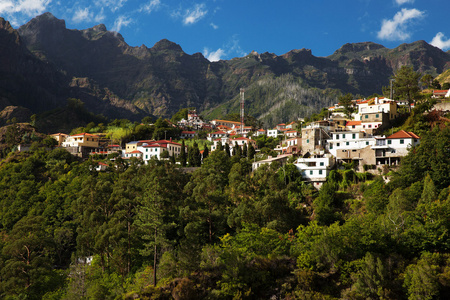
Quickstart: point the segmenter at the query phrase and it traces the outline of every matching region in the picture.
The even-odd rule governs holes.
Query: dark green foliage
[[[186,150],[185,152],[186,147],[185,149],[185,143],[183,138],[182,143],[182,144],[179,157],[180,162],[182,167],[186,167],[187,159]]]

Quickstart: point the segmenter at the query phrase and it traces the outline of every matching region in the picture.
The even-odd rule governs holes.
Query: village
[[[228,149],[231,156],[238,145],[245,154],[250,147],[257,154],[252,156],[252,172],[263,165],[278,162],[282,167],[287,163],[293,163],[300,172],[304,180],[312,184],[315,188],[320,189],[332,169],[346,165],[360,172],[371,172],[375,174],[387,173],[389,169],[398,166],[401,158],[408,154],[409,149],[420,143],[420,136],[414,133],[401,130],[384,134],[400,115],[400,111],[408,109],[408,103],[397,101],[384,97],[376,97],[368,99],[351,100],[350,114],[346,113],[343,105],[339,103],[329,107],[327,117],[322,120],[307,123],[302,119],[285,124],[279,124],[270,129],[257,128],[245,125],[242,117],[240,122],[216,119],[205,123],[195,110],[189,110],[187,119],[182,119],[175,124],[168,121],[170,125],[179,129],[180,133],[178,143],[171,139],[153,140],[137,140],[127,142],[123,145],[115,144],[110,140],[102,139],[101,135],[86,133],[71,135],[59,133],[50,135],[57,140],[59,146],[64,148],[74,155],[83,158],[87,158],[93,155],[102,155],[117,154],[110,160],[120,157],[125,160],[133,158],[141,161],[146,164],[153,159],[160,160],[177,159],[183,153],[181,140],[199,140],[199,130],[207,131],[206,141],[207,152]],[[260,155],[256,139],[263,135],[270,138],[278,139],[279,143],[270,151],[270,155]],[[433,99],[443,99],[450,97],[450,90],[433,90]],[[108,168],[108,164],[100,161],[96,169],[101,172]],[[184,153],[188,152],[189,147],[185,146]],[[202,162],[204,150],[200,152]]]

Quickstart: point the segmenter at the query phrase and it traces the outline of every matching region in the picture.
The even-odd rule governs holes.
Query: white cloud
[[[434,37],[430,43],[432,45],[441,49],[445,51],[446,50],[450,48],[450,39],[446,38],[444,34],[442,32],[438,32],[435,37]]]
[[[203,55],[211,62],[219,61],[220,59],[226,55],[226,51],[220,48],[215,51],[209,52],[211,51],[207,48],[205,48],[203,52]]]
[[[219,28],[216,24],[212,23],[210,23],[210,26],[214,29],[218,29]]]
[[[183,20],[183,24],[188,25],[193,24],[197,22],[206,15],[208,11],[205,8],[205,4],[197,4],[191,9],[187,9],[184,15]]]
[[[222,47],[220,48],[215,51],[211,51],[211,50],[205,47],[203,51],[203,55],[211,62],[218,61],[222,59],[226,59],[228,57],[241,57],[246,55],[246,54],[242,49],[239,44],[239,39],[238,41],[237,35],[233,35],[229,41]]]
[[[93,13],[89,11],[89,8],[85,7],[87,8],[81,9],[83,8],[78,8],[75,12],[72,18],[72,21],[76,23],[79,23],[85,21],[89,22],[90,21],[93,19]]]
[[[412,3],[410,4],[414,3],[414,0],[395,0],[395,1],[399,6],[407,3]]]
[[[51,2],[51,0],[0,0],[0,15],[10,15],[18,13],[24,14],[29,17],[34,17],[42,13],[47,10],[47,8]]]
[[[140,9],[138,10],[141,12],[145,12],[150,13],[155,10],[156,10],[160,7],[161,3],[160,0],[151,0],[146,4],[142,5]]]
[[[94,17],[94,21],[97,23],[100,23],[104,21],[106,17],[104,14],[104,9],[102,8],[100,12]]]
[[[132,19],[128,18],[125,16],[119,16],[115,21],[113,26],[112,31],[119,32],[120,32],[121,28],[124,27],[125,27],[132,23]]]
[[[425,14],[424,12],[416,9],[409,9],[403,8],[401,11],[397,12],[392,20],[388,20],[384,19],[382,22],[382,26],[380,30],[377,35],[379,39],[395,41],[396,40],[405,40],[409,38],[411,34],[408,29],[408,25],[414,20],[423,18]]]
[[[106,7],[110,9],[111,9],[112,12],[114,12],[121,8],[127,1],[128,0],[95,0],[94,2],[96,6],[102,7]]]

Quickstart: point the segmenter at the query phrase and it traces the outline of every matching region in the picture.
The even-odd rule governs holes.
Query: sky
[[[180,0],[22,0],[0,0],[0,16],[9,21],[15,29],[26,23],[34,17],[45,12],[50,12],[59,19],[64,19],[68,29],[87,29],[103,22],[110,31],[119,32],[130,46],[152,46],[161,39],[167,39],[180,45],[185,52],[189,54],[200,52],[211,61],[226,60],[247,55],[252,51],[260,53],[268,52],[281,55],[295,49],[311,49],[313,55],[322,57],[330,55],[344,44],[371,41],[392,49],[403,43],[409,43],[419,40],[423,40],[445,51],[450,50],[450,24],[447,19],[450,8],[450,1],[446,0],[281,0],[274,1],[262,0]]]

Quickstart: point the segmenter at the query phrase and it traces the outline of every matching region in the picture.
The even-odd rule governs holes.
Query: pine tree
[[[187,161],[185,149],[185,143],[183,138],[182,143],[182,145],[180,153],[180,162],[182,167],[186,167],[186,161]]]
[[[253,159],[255,155],[255,149],[251,143],[250,143],[248,147],[248,153],[247,155],[249,159]]]

